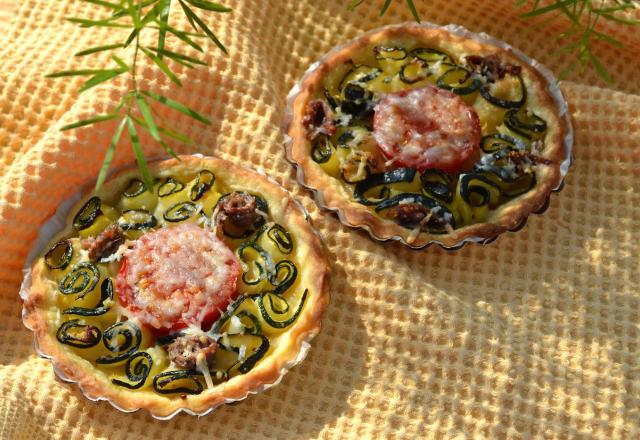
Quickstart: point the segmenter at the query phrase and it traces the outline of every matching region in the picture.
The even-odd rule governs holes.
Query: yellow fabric
[[[159,439],[264,438],[551,438],[638,438],[640,397],[639,276],[637,233],[640,227],[640,34],[622,26],[610,27],[628,46],[623,50],[600,44],[594,47],[612,73],[614,86],[606,89],[593,73],[572,72],[562,86],[571,107],[576,134],[575,161],[563,191],[552,197],[550,209],[543,216],[532,216],[525,228],[484,247],[472,245],[452,254],[434,247],[417,253],[399,245],[374,243],[366,234],[343,227],[333,215],[322,214],[295,181],[293,169],[284,159],[280,127],[287,92],[310,64],[333,46],[377,26],[411,19],[403,1],[395,1],[384,18],[377,17],[381,1],[369,0],[353,13],[344,1],[228,0],[232,15],[211,15],[208,20],[230,52],[229,57],[207,44],[209,65],[180,75],[185,87],[174,87],[146,62],[141,69],[147,85],[207,113],[214,123],[208,127],[171,114],[171,118],[196,140],[198,147],[176,146],[178,152],[212,154],[264,169],[303,202],[326,241],[334,267],[331,303],[308,358],[275,388],[200,419],[182,414],[167,422],[153,420],[147,413],[123,414],[106,404],[86,401],[77,388],[56,382],[50,362],[34,355],[32,334],[22,326],[18,293],[24,259],[41,223],[79,184],[94,178],[115,125],[106,123],[91,129],[60,134],[59,126],[105,110],[122,89],[111,85],[78,98],[79,80],[47,80],[45,72],[82,66],[71,54],[87,47],[124,40],[121,31],[82,29],[62,21],[65,16],[95,14],[96,8],[76,1],[24,0],[0,37],[0,333],[0,435],[2,439],[148,438]],[[431,0],[417,3],[422,17],[441,24],[456,23],[503,39],[559,72],[571,62],[554,54],[560,43],[552,37],[563,21],[536,28],[518,18],[511,1]],[[114,162],[119,165],[133,159],[124,141]],[[148,155],[160,153],[147,139]],[[171,38],[168,47],[181,47]]]

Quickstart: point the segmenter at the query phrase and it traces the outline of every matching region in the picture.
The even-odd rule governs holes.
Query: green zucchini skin
[[[521,109],[514,109],[507,112],[505,116],[504,123],[510,130],[528,139],[532,139],[537,134],[541,134],[546,131],[547,127],[546,121],[545,121],[534,113],[525,110]]]
[[[354,190],[354,196],[357,201],[364,205],[371,206],[376,205],[389,198],[390,192],[388,187],[383,187],[380,192],[380,196],[377,200],[368,198],[364,196],[366,192],[376,187],[401,182],[412,182],[417,171],[412,168],[400,168],[382,173],[370,174],[366,179],[356,184]]]
[[[314,142],[312,149],[311,157],[316,163],[320,164],[328,162],[331,157],[334,147],[333,147],[330,139],[326,136],[319,136]]]
[[[144,209],[133,209],[131,210],[127,210],[122,212],[122,218],[131,217],[133,221],[118,221],[118,226],[123,230],[146,230],[156,227],[158,222],[156,218],[148,211]],[[142,221],[138,220],[133,220],[136,216],[144,218]]]
[[[522,175],[510,182],[507,188],[503,189],[502,193],[505,197],[509,198],[513,198],[524,194],[534,188],[537,182],[535,173],[527,173]],[[525,184],[518,187],[519,180],[525,180]]]
[[[345,74],[338,86],[338,91],[343,91],[347,84],[364,84],[375,79],[382,73],[381,69],[375,67],[364,65],[354,65],[352,69]],[[360,79],[354,80],[348,80],[349,76],[357,74],[361,72],[366,73],[359,78]]]
[[[197,206],[192,202],[186,201],[177,203],[169,208],[163,213],[163,217],[165,221],[174,223],[183,221],[188,219],[192,217],[197,211]]]
[[[448,54],[444,52],[434,49],[430,48],[417,48],[410,51],[410,56],[419,59],[428,63],[432,63],[440,62],[444,64],[455,65],[453,58]]]
[[[522,92],[522,94],[520,98],[516,100],[506,100],[495,97],[490,93],[490,85],[485,85],[480,88],[480,93],[483,98],[489,102],[499,107],[510,109],[516,109],[521,107],[526,102],[527,96],[527,90],[521,75],[516,75],[519,81]]]
[[[395,47],[377,46],[373,48],[377,60],[392,60],[397,61],[402,60],[407,58],[407,53],[405,49],[401,47]]]
[[[494,153],[505,149],[510,151],[515,150],[523,151],[526,150],[526,145],[522,140],[507,134],[500,133],[488,134],[481,139],[481,147],[484,153]]]
[[[238,371],[243,374],[248,373],[255,365],[258,361],[264,357],[270,346],[269,340],[263,335],[258,335],[257,337],[261,338],[261,344],[256,351],[246,358],[238,368]]]
[[[85,316],[98,316],[107,313],[111,308],[105,305],[105,301],[109,300],[113,301],[114,297],[113,282],[109,277],[103,280],[101,287],[101,295],[100,300],[94,308],[72,307],[64,309],[62,314]]]
[[[252,297],[248,296],[241,296],[232,303],[222,315],[213,325],[209,333],[211,335],[219,335],[224,324],[233,316],[240,305],[245,301],[252,301]],[[253,327],[249,330],[245,327],[244,333],[258,335],[262,334],[262,329],[258,318],[248,311],[242,311],[235,315],[239,318],[247,317],[252,321]]]
[[[282,329],[288,327],[296,321],[302,310],[306,301],[308,294],[308,289],[305,290],[301,298],[300,303],[298,307],[294,313],[288,320],[282,321],[277,321],[273,319],[266,309],[264,305],[264,299],[265,295],[269,294],[270,292],[263,293],[257,296],[256,301],[261,314],[263,319],[271,326],[278,329]],[[281,297],[283,300],[285,299]]]
[[[250,328],[245,327],[244,334],[262,335],[262,329],[259,320],[256,316],[251,313],[247,311],[241,311],[236,315],[240,319],[246,317],[250,319],[252,323],[252,327]]]
[[[163,184],[158,187],[157,193],[158,197],[162,198],[179,192],[183,190],[185,186],[182,182],[172,177],[168,177]]]
[[[182,394],[199,395],[204,389],[204,387],[199,379],[202,379],[202,374],[188,370],[177,370],[160,373],[153,378],[153,389],[160,394],[171,394],[178,393]],[[167,388],[168,385],[179,380],[183,381],[187,379],[193,387],[183,386],[175,388]]]
[[[409,77],[406,72],[406,70],[410,65],[410,63],[406,64],[402,66],[399,72],[399,77],[401,81],[407,84],[414,84],[427,78],[428,78],[431,73],[428,68],[429,66],[427,62],[422,61],[420,64],[421,72],[420,74],[414,77]]]
[[[490,207],[498,202],[497,198],[492,194],[501,193],[500,187],[493,181],[481,174],[473,173],[468,174],[465,174],[460,177],[460,194],[463,200],[470,206],[475,207],[479,207],[487,205]],[[471,195],[475,193],[481,196],[482,200],[478,203],[471,201]],[[489,190],[494,188],[493,192]],[[491,189],[487,189],[486,186],[487,186]]]
[[[472,93],[479,89],[482,84],[480,80],[474,77],[470,71],[460,66],[455,66],[445,72],[437,79],[436,84],[440,88],[451,91],[459,95],[467,95]],[[461,85],[455,85],[455,82],[448,78],[457,72],[463,73],[467,78],[471,80],[471,83],[465,86]]]
[[[244,242],[236,249],[236,254],[243,264],[248,264],[244,254],[246,249],[250,248],[257,252],[263,260],[263,265],[256,261],[254,263],[258,269],[259,275],[254,280],[247,279],[248,272],[243,272],[242,279],[243,282],[248,285],[255,285],[264,280],[270,279],[273,275],[268,272],[268,267],[273,267],[273,260],[270,254],[264,250],[261,246],[254,242]]]
[[[422,189],[425,194],[429,196],[443,201],[447,203],[451,203],[453,199],[453,194],[451,189],[452,179],[450,175],[439,170],[435,169],[428,169],[420,177],[422,185]]]
[[[197,176],[196,181],[190,190],[189,195],[190,200],[195,202],[201,198],[212,187],[215,182],[215,175],[211,171],[207,170],[201,170]]]
[[[271,276],[269,281],[275,288],[273,292],[276,294],[281,294],[288,290],[295,282],[297,278],[298,271],[294,263],[289,260],[280,260],[275,266],[275,271]],[[282,270],[286,271],[286,276],[282,281],[278,281],[279,275]]]
[[[75,216],[73,220],[73,225],[75,229],[79,231],[89,228],[94,222],[102,213],[101,208],[101,201],[99,197],[95,196],[89,199],[82,207]]]
[[[94,289],[100,277],[100,273],[97,267],[93,263],[87,262],[80,262],[73,267],[60,282],[58,287],[60,292],[65,295],[78,294],[78,299],[82,298],[88,293]],[[81,280],[80,285],[76,284],[79,279]]]
[[[129,181],[128,187],[123,191],[123,196],[129,198],[133,198],[145,192],[146,188],[145,184],[139,178],[134,178]]]
[[[96,359],[96,364],[113,364],[124,360],[128,358],[137,351],[142,341],[142,333],[139,327],[131,321],[122,321],[114,324],[109,327],[104,331],[102,339],[105,346],[108,350],[115,354],[115,356],[101,356]],[[124,337],[124,343],[119,342],[120,337]]]
[[[125,373],[130,383],[117,379],[112,379],[112,383],[130,389],[140,389],[145,383],[153,365],[153,358],[146,352],[138,352],[128,358],[128,359],[125,365]]]
[[[59,327],[56,333],[56,337],[59,342],[63,344],[78,348],[89,348],[95,346],[100,342],[102,334],[99,328],[89,325],[81,323],[79,319],[74,319],[65,322]],[[70,333],[70,330],[77,330],[82,329],[85,333],[86,337],[85,339],[81,339],[74,336]]]
[[[52,246],[47,252],[44,257],[45,264],[50,270],[65,269],[69,264],[72,258],[74,253],[72,243],[68,240],[61,240]],[[60,247],[65,247],[61,255],[57,256],[56,253],[58,253]],[[58,261],[54,261],[55,258]]]
[[[293,241],[289,232],[281,225],[276,223],[272,227],[268,229],[267,233],[267,237],[276,245],[280,252],[286,255],[291,253],[293,249]]]

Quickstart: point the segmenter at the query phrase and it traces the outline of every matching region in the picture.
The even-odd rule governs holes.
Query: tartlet
[[[566,104],[553,78],[546,69],[505,44],[484,35],[474,34],[458,26],[441,27],[429,24],[406,23],[374,30],[333,50],[312,66],[290,93],[285,124],[287,157],[298,169],[298,181],[315,192],[319,206],[338,213],[343,224],[367,230],[373,238],[383,241],[394,239],[417,249],[436,242],[446,248],[457,248],[469,241],[489,242],[503,232],[519,228],[530,214],[544,209],[552,191],[560,188],[571,161],[572,133]]]
[[[62,379],[78,383],[85,396],[93,400],[107,400],[124,412],[145,408],[156,418],[168,418],[182,410],[201,416],[221,404],[235,402],[275,384],[288,369],[304,358],[311,339],[320,331],[320,319],[328,301],[328,266],[320,239],[307,220],[304,210],[285,190],[262,174],[210,157],[184,156],[150,164],[155,186],[149,191],[133,168],[120,171],[97,192],[85,193],[68,213],[66,227],[55,235],[34,263],[22,286],[24,324],[34,331],[39,353],[52,359],[55,371]]]

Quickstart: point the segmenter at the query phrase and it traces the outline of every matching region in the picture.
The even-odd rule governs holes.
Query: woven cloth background
[[[385,17],[377,17],[381,1],[371,0],[352,13],[344,1],[227,0],[233,14],[209,16],[209,21],[231,53],[228,57],[209,45],[209,65],[181,75],[185,88],[175,88],[146,63],[142,72],[147,86],[167,94],[209,115],[214,124],[208,128],[171,115],[178,124],[196,140],[198,147],[176,146],[178,152],[212,154],[264,169],[302,200],[324,237],[333,261],[332,301],[308,358],[273,389],[200,419],[182,415],[166,422],[153,420],[147,413],[123,414],[106,404],[87,401],[76,387],[57,382],[49,362],[34,355],[32,334],[22,326],[18,293],[24,259],[41,223],[82,183],[95,177],[114,127],[109,122],[92,129],[60,134],[60,125],[103,111],[123,89],[110,85],[78,98],[79,81],[46,80],[44,73],[81,66],[71,55],[82,48],[124,40],[117,30],[84,30],[63,21],[64,16],[96,14],[92,7],[72,1],[26,0],[16,3],[16,11],[0,38],[0,317],[0,439],[151,438],[160,439],[261,438],[588,438],[638,438],[640,421],[639,266],[637,236],[640,219],[640,37],[621,26],[608,29],[627,43],[624,51],[600,44],[594,47],[611,72],[615,85],[605,89],[593,73],[572,72],[562,86],[571,107],[575,130],[575,162],[563,191],[553,196],[550,209],[543,216],[533,216],[521,232],[506,234],[489,246],[468,246],[453,254],[434,248],[414,253],[396,244],[375,244],[366,234],[343,228],[334,216],[321,214],[305,191],[295,184],[293,169],[284,159],[280,127],[288,91],[310,63],[334,46],[371,28],[412,18],[401,2],[395,2]],[[422,17],[440,24],[459,23],[474,31],[485,31],[516,46],[559,73],[570,61],[553,54],[559,43],[553,36],[562,20],[537,28],[519,18],[510,1],[431,0],[417,3]],[[133,159],[124,141],[114,162],[119,165]],[[150,156],[160,151],[147,142]],[[167,45],[180,48],[172,38]],[[109,61],[98,57],[95,65]]]

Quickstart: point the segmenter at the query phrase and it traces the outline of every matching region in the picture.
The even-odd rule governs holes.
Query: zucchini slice
[[[293,241],[291,236],[289,232],[283,227],[279,224],[276,223],[268,229],[267,233],[267,237],[272,241],[283,254],[290,254],[293,249]]]
[[[99,197],[95,196],[89,199],[82,207],[75,216],[73,220],[73,226],[79,231],[89,228],[94,222],[102,213],[101,208],[101,201]]]
[[[349,84],[354,84],[363,85],[377,78],[382,72],[380,68],[364,65],[357,65],[352,68],[342,79],[338,87],[338,90],[341,91]]]
[[[58,287],[60,292],[65,295],[79,294],[78,299],[82,298],[94,289],[100,277],[100,273],[98,269],[93,263],[87,262],[80,262],[71,269],[60,282]]]
[[[486,153],[493,153],[502,150],[518,150],[522,151],[526,149],[526,145],[522,140],[507,134],[499,133],[483,136],[481,143],[481,148]]]
[[[67,308],[63,310],[62,314],[85,316],[98,316],[106,313],[112,308],[104,303],[108,301],[113,301],[114,297],[114,292],[112,280],[109,277],[103,280],[101,287],[101,294],[99,302],[94,308],[74,307]]]
[[[446,64],[456,65],[452,57],[446,53],[435,49],[429,48],[415,48],[410,53],[411,56],[426,62],[430,65],[440,62]]]
[[[198,209],[194,203],[187,201],[183,202],[180,202],[174,205],[169,208],[163,213],[163,217],[165,221],[172,222],[180,222],[188,219],[192,217],[198,210]]]
[[[473,76],[472,72],[460,66],[454,66],[454,67],[446,71],[437,79],[436,83],[438,87],[451,91],[459,95],[467,95],[472,93],[479,89],[481,85],[481,81]]]
[[[123,192],[123,196],[127,198],[132,198],[141,195],[146,189],[144,182],[136,178],[132,178],[127,187]]]
[[[201,198],[213,185],[215,181],[215,175],[211,171],[207,170],[200,170],[197,175],[196,181],[189,191],[189,196],[190,200],[195,202]]]
[[[172,177],[168,177],[158,188],[157,192],[159,197],[163,198],[181,191],[185,188],[185,184]]]
[[[150,212],[145,209],[133,209],[124,211],[123,211],[121,216],[117,222],[119,227],[124,231],[131,230],[147,230],[157,226],[157,219]]]
[[[56,337],[59,342],[63,344],[78,348],[89,348],[98,344],[101,339],[101,332],[99,328],[83,323],[78,319],[74,319],[65,322],[59,327],[56,333]]]
[[[264,300],[265,296],[274,295],[270,291],[259,295],[256,300],[259,309],[262,317],[271,327],[278,329],[283,329],[289,326],[295,322],[300,314],[306,301],[308,294],[308,289],[305,289],[300,301],[300,303],[294,314],[289,319],[282,321],[277,320],[273,315],[278,313],[271,309],[271,303],[268,309]],[[286,298],[280,297],[279,298],[286,302]]]
[[[412,168],[399,168],[394,170],[381,173],[372,174],[362,181],[356,184],[354,190],[354,197],[360,204],[371,206],[376,205],[390,197],[390,190],[387,185],[400,182],[412,182],[416,174],[416,170]],[[377,187],[381,187],[377,198],[369,198],[364,194]]]
[[[407,53],[405,49],[400,47],[395,47],[376,46],[374,49],[375,56],[377,61],[384,60],[392,60],[396,61],[405,59],[407,57]]]
[[[530,110],[521,109],[513,109],[506,113],[504,123],[508,128],[514,132],[519,134],[528,139],[531,139],[545,132],[547,128],[546,120],[545,121]]]
[[[408,63],[402,66],[399,73],[399,77],[401,81],[407,84],[413,84],[426,79],[431,73],[428,63],[424,61],[417,59],[413,59]]]
[[[69,240],[61,240],[52,246],[47,252],[44,257],[45,264],[50,270],[65,269],[69,264],[73,256],[73,246]]]
[[[452,181],[451,176],[437,169],[431,169],[426,171],[421,175],[422,189],[425,195],[450,203],[454,197],[451,189]]]
[[[464,202],[473,207],[480,207],[485,206],[492,207],[497,204],[500,198],[501,190],[497,184],[482,174],[470,173],[460,175],[459,187],[460,195]]]
[[[194,371],[182,370],[163,372],[155,376],[153,380],[153,387],[155,391],[161,394],[172,394],[177,393],[195,395],[200,394],[204,389],[202,382],[202,374]]]
[[[271,255],[264,250],[261,246],[254,242],[244,242],[237,248],[236,253],[242,263],[243,267],[242,281],[248,285],[256,285],[262,281],[271,279],[274,265]]]
[[[121,321],[112,325],[105,330],[102,335],[103,343],[108,350],[116,355],[112,356],[101,356],[96,359],[96,364],[113,364],[124,360],[128,358],[137,351],[142,341],[142,333],[140,328],[131,321]]]
[[[153,358],[146,352],[138,352],[131,356],[127,361],[125,365],[125,373],[130,383],[117,379],[112,379],[112,383],[130,389],[138,389],[144,385],[148,377],[153,365]]]
[[[311,156],[314,161],[319,164],[328,162],[331,157],[334,148],[330,139],[326,136],[319,136],[314,142],[313,144]]]
[[[483,98],[489,102],[499,107],[510,109],[518,108],[522,106],[525,102],[527,97],[527,90],[521,75],[516,75],[519,81],[520,89],[520,98],[513,100],[509,100],[503,99],[496,97],[491,94],[491,84],[486,84],[480,88],[480,93]]]
[[[282,260],[277,263],[274,271],[270,278],[270,282],[275,288],[273,293],[278,294],[282,294],[294,284],[297,278],[298,271],[294,263],[288,260]]]
[[[503,189],[502,193],[505,197],[510,198],[516,197],[521,195],[531,190],[536,184],[536,176],[535,171],[531,173],[525,173],[514,179],[510,182],[507,187]]]

